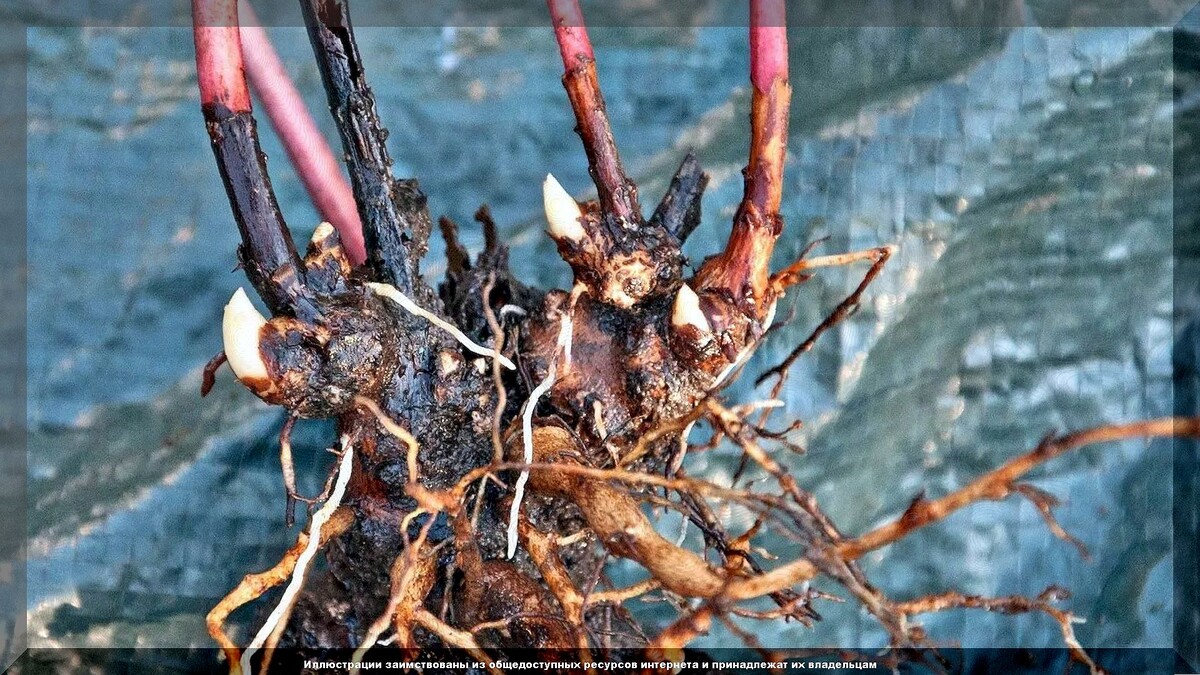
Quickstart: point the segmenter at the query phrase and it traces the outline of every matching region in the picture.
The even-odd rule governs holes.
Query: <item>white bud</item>
[[[565,239],[577,243],[585,237],[586,233],[580,221],[582,212],[578,204],[574,199],[559,183],[551,174],[547,174],[543,187],[544,208],[547,221],[549,234],[556,240]]]
[[[259,349],[260,329],[266,324],[266,320],[251,303],[243,289],[239,288],[233,295],[224,309],[223,322],[223,338],[225,355],[231,369],[239,380],[264,380],[268,378],[268,371]]]
[[[690,325],[696,327],[704,336],[709,334],[713,331],[699,304],[699,297],[686,283],[680,287],[674,302],[671,320],[672,325],[679,327]]]

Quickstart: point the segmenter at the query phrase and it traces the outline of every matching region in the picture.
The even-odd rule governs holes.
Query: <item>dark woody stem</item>
[[[392,160],[386,146],[387,132],[379,120],[373,94],[367,84],[363,64],[353,32],[347,0],[300,0],[304,18],[328,98],[328,102],[340,134],[355,197],[362,222],[368,262],[378,280],[393,284],[403,292],[410,293],[419,285],[419,261],[426,251],[431,225],[426,206],[426,198],[415,180],[395,180],[391,173]]]
[[[701,216],[701,199],[710,177],[702,171],[694,154],[689,152],[685,157],[677,170],[665,195],[650,220],[651,226],[662,226],[682,244],[700,224]]]
[[[239,257],[249,279],[272,313],[309,318],[316,313],[304,283],[304,269],[279,208],[268,176],[265,157],[261,151],[244,75],[238,25],[236,0],[193,0],[194,37],[202,111],[216,160],[242,239]]]
[[[709,261],[699,275],[705,287],[726,289],[737,302],[749,303],[748,309],[759,317],[763,316],[770,301],[769,264],[775,242],[782,230],[783,224],[779,214],[786,147],[791,90],[788,77],[784,0],[751,0],[751,24],[750,31],[752,95],[751,110],[751,139],[749,159],[744,171],[744,197],[735,216],[730,238],[724,252]]]
[[[627,223],[638,225],[643,221],[637,195],[637,188],[624,172],[607,115],[597,76],[595,59],[578,0],[547,0],[564,65],[563,83],[571,103],[577,122],[576,130],[582,140],[589,163],[589,171],[597,188],[601,211]]]
[[[335,155],[317,126],[276,52],[266,31],[261,25],[247,0],[239,0],[241,18],[240,33],[247,76],[255,94],[260,100],[273,127],[320,215],[334,226],[352,264],[361,264],[366,258],[361,225],[352,190]]]

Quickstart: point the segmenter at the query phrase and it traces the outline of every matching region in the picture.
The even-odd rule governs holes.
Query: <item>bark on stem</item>
[[[235,0],[193,0],[194,39],[202,112],[221,176],[242,238],[239,256],[248,277],[272,313],[311,317],[315,312],[305,285],[303,266],[276,201],[260,146],[244,74]]]
[[[565,69],[563,81],[577,121],[576,130],[582,140],[589,163],[589,171],[596,186],[602,212],[630,224],[640,225],[643,221],[635,185],[624,172],[612,132],[598,80],[594,55],[586,30],[578,0],[547,0]]]
[[[321,216],[335,227],[352,263],[361,264],[366,257],[361,224],[351,188],[334,154],[313,119],[277,54],[267,33],[246,1],[239,2],[239,10],[243,19],[240,30],[241,45],[245,55],[245,71],[291,161]]]
[[[392,160],[386,146],[387,132],[377,115],[374,96],[366,82],[364,67],[353,32],[347,2],[343,0],[301,0],[305,22],[327,94],[329,106],[337,124],[362,224],[368,262],[379,280],[388,282],[410,296],[419,284],[419,260],[425,253],[432,224],[427,213],[425,197],[414,180],[395,180],[391,173]]]
[[[791,90],[788,78],[784,0],[751,0],[751,21],[750,32],[752,97],[751,106],[751,139],[748,163],[744,170],[744,197],[735,216],[732,230],[725,251],[707,262],[699,274],[705,287],[726,289],[735,301],[750,303],[746,308],[758,319],[764,316],[773,295],[769,282],[769,264],[774,244],[782,230],[783,224],[779,214],[786,149]]]

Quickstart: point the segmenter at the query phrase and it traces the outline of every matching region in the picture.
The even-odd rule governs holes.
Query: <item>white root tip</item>
[[[238,380],[263,380],[268,378],[268,371],[259,349],[259,340],[261,328],[266,324],[266,320],[252,304],[243,289],[239,288],[224,308],[223,323],[223,338],[225,354],[229,365]]]
[[[674,301],[671,322],[673,326],[680,327],[691,325],[698,329],[704,336],[712,332],[711,326],[700,306],[698,296],[687,284],[683,284],[680,288]]]
[[[574,199],[551,174],[547,174],[546,178],[543,184],[543,194],[545,214],[548,225],[548,233],[556,240],[566,239],[572,242],[580,242],[587,234],[580,222],[582,212],[578,204]]]

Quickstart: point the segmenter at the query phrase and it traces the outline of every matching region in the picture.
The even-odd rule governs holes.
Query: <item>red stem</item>
[[[751,81],[758,90],[765,93],[769,91],[773,80],[777,78],[788,79],[788,69],[786,31],[786,13],[784,0],[750,0],[750,25]]]
[[[769,266],[774,244],[783,227],[779,212],[781,197],[791,91],[788,81],[787,49],[784,0],[750,0],[750,74],[753,85],[751,105],[751,139],[748,163],[744,171],[744,196],[734,220],[731,235],[724,251],[706,262],[697,275],[702,288],[722,289],[734,302],[744,303],[742,308],[757,318],[764,317],[774,295],[769,283]]]
[[[192,0],[198,82],[205,124],[219,169],[242,240],[238,255],[247,276],[273,314],[283,314],[309,318],[315,315],[311,294],[305,283],[304,268],[277,203],[267,172],[265,156],[261,151],[244,72],[237,13],[237,0]]]
[[[331,148],[319,130],[250,5],[244,0],[238,4],[245,20],[241,25],[241,45],[245,53],[245,70],[275,130],[321,216],[337,229],[343,246],[353,264],[361,264],[366,258],[362,228],[352,190]]]
[[[202,105],[206,107],[221,106],[234,113],[251,111],[249,91],[244,77],[242,55],[239,36],[236,0],[195,0],[192,4],[198,80]]]
[[[786,153],[787,129],[790,94],[788,86],[788,53],[785,18],[785,0],[751,0],[749,40],[750,44],[751,78],[754,88],[752,99],[752,136],[743,206],[749,206],[751,202],[761,215],[769,219],[777,218],[781,199],[783,166]]]
[[[581,59],[594,59],[594,53],[586,29],[578,0],[547,0],[565,69],[569,70],[580,65]]]
[[[628,224],[642,225],[643,219],[638,201],[637,188],[624,172],[607,115],[596,71],[595,59],[578,0],[547,0],[565,70],[563,81],[577,121],[576,129],[581,138],[589,163],[589,171],[596,186],[602,212]]]

